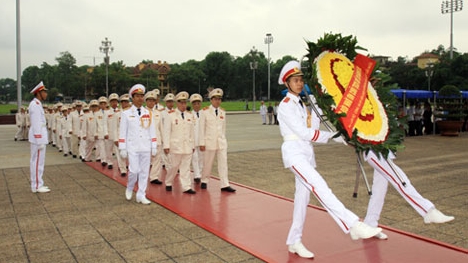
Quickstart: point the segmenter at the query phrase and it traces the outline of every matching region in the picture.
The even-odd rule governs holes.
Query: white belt
[[[293,134],[291,135],[289,135],[283,136],[283,140],[286,141],[291,141],[300,140],[300,139],[297,135]]]

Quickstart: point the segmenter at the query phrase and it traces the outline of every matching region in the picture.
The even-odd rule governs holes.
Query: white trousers
[[[201,174],[203,169],[204,157],[204,152],[200,151],[200,147],[198,146],[196,146],[192,156],[193,178],[201,178]]]
[[[211,174],[215,156],[217,157],[218,171],[218,175],[220,179],[220,188],[229,187],[228,173],[227,154],[227,149],[221,149],[217,150],[205,150],[204,155],[204,161],[202,174],[201,181],[203,183],[209,183],[209,178]]]
[[[323,178],[305,158],[288,168],[295,174],[295,188],[294,207],[292,224],[288,235],[286,244],[291,245],[301,240],[307,209],[310,199],[310,194],[312,193],[327,211],[339,226],[345,233],[349,233],[350,228],[360,220],[357,215],[352,212],[345,207],[332,192]]]
[[[39,145],[37,144],[30,143],[30,156],[31,154],[30,163],[30,169],[31,189],[32,191],[36,191],[36,190],[44,185],[43,178],[44,167],[46,151],[46,148],[42,149],[44,150],[39,150]]]
[[[80,139],[79,150],[79,154],[83,160],[86,156],[86,140]]]
[[[384,203],[384,201],[388,186],[389,181],[395,189],[421,216],[425,216],[430,209],[434,208],[434,204],[420,195],[411,183],[407,176],[400,167],[394,164],[391,155],[386,161],[382,155],[379,159],[374,152],[370,151],[364,158],[374,169],[372,192],[368,205],[367,213],[364,222],[369,225],[375,227],[377,226]],[[407,184],[403,186],[401,180]],[[396,174],[395,170],[399,174],[399,178]]]
[[[76,155],[75,156],[79,155],[79,149],[78,151],[79,145],[79,140],[77,135],[73,134],[71,136],[70,145],[70,149],[72,153],[72,155]]]
[[[19,126],[17,131],[15,135],[15,138],[20,140],[25,139],[27,138],[23,137],[24,126]]]
[[[117,163],[120,171],[122,173],[127,173],[127,158],[124,158],[120,156],[120,150],[119,150],[117,145],[114,144],[113,147],[114,153],[117,159]]]
[[[156,146],[158,147],[156,155],[151,159],[151,168],[149,177],[151,182],[152,181],[157,179],[161,176],[162,170],[162,164],[163,166],[162,160],[162,156],[165,155],[161,145]],[[167,168],[166,171],[168,170]]]
[[[93,137],[92,139],[87,139],[86,142],[86,152],[84,157],[85,161],[91,161],[92,153],[95,146],[96,141],[95,141]],[[97,155],[96,156],[97,158]]]
[[[109,165],[112,165],[114,160],[113,156],[114,148],[115,145],[113,141],[108,139],[105,139],[104,141],[105,159],[103,162],[105,162]]]
[[[60,139],[60,136],[58,131],[57,130],[55,134],[54,134],[56,138],[56,143],[57,143],[56,145],[59,150],[62,150],[63,149],[62,144],[63,146],[62,141],[62,139]]]
[[[68,137],[62,136],[62,145],[63,153],[68,155],[70,151],[70,139],[72,138]]]
[[[103,162],[106,162],[106,154],[105,143],[105,139],[97,139],[95,143],[96,152],[96,159],[100,160],[101,164]]]
[[[171,153],[170,156],[171,167],[168,171],[165,181],[166,186],[172,186],[173,182],[178,170],[179,170],[179,177],[182,189],[184,191],[188,190],[192,188],[191,182],[190,169],[192,154],[177,154]]]
[[[128,152],[129,168],[128,180],[127,185],[127,190],[133,191],[135,185],[138,180],[138,190],[136,196],[137,200],[146,197],[146,191],[148,180],[150,164],[151,154],[150,152]]]

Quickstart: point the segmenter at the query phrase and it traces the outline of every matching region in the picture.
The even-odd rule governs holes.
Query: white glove
[[[121,151],[120,149],[120,156],[123,158],[127,158],[128,155],[127,150],[122,149]]]
[[[157,150],[156,148],[152,148],[151,150],[151,154],[152,156],[156,156]]]
[[[343,136],[338,136],[340,137],[333,138],[333,142],[334,141],[338,143],[344,143],[342,144],[347,145],[347,143],[344,139]]]
[[[46,146],[45,144],[39,144],[38,146],[38,150],[44,150]]]

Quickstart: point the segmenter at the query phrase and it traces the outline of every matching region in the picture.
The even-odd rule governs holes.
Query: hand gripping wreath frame
[[[353,198],[357,198],[358,194],[359,184],[360,182],[359,177],[362,175],[369,197],[372,193],[363,164],[362,159],[362,153],[356,150],[357,163],[356,176],[354,189],[353,194]],[[313,102],[307,89],[307,85],[304,85],[303,91],[308,103],[307,107],[317,115],[320,120],[324,125],[329,132],[337,133],[337,129],[331,124],[327,121],[317,108],[316,104]],[[398,179],[405,188],[406,182],[402,178],[397,169],[395,169],[394,165],[385,158],[385,161],[396,175]],[[303,61],[306,56],[301,58],[300,64],[303,65]],[[346,136],[341,135],[345,142],[346,142]]]

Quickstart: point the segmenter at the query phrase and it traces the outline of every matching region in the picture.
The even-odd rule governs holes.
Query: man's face
[[[287,86],[291,91],[297,95],[303,90],[304,83],[303,78],[303,76],[291,76],[287,81]]]
[[[123,109],[124,109],[128,108],[130,104],[129,101],[123,100],[125,101],[121,101],[121,105]]]
[[[101,110],[105,110],[107,106],[107,103],[103,102],[101,102],[100,101],[99,106]]]
[[[186,110],[187,102],[186,100],[181,100],[177,101],[177,107],[179,111],[184,112]]]
[[[115,109],[116,108],[118,107],[118,101],[114,99],[110,101],[110,104],[111,108]]]
[[[146,102],[146,106],[151,109],[153,109],[156,103],[156,100],[154,99],[147,99]]]
[[[212,97],[210,100],[213,107],[217,108],[220,107],[222,100],[220,97]]]
[[[142,94],[134,94],[132,97],[133,104],[138,108],[142,106],[144,99],[144,95]]]
[[[194,111],[198,112],[200,110],[201,106],[201,102],[199,101],[195,101],[191,103],[192,106]]]
[[[167,108],[172,109],[174,106],[174,101],[166,101],[165,103]]]

